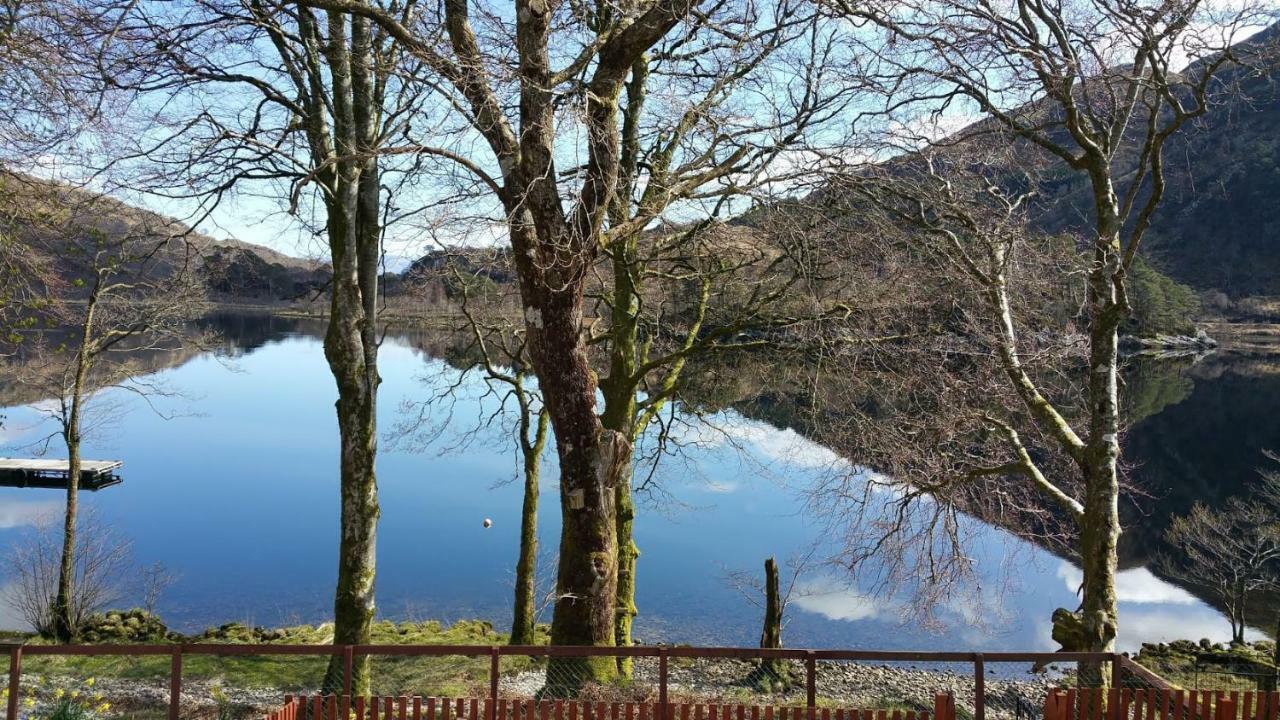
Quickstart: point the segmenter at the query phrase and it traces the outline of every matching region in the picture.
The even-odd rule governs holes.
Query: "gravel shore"
[[[816,674],[817,695],[822,706],[853,708],[907,707],[932,711],[936,692],[953,692],[957,709],[962,714],[973,707],[974,679],[971,673],[900,665],[819,662]],[[802,705],[804,701],[803,667],[798,663],[790,670],[797,680],[788,692],[762,693],[754,680],[755,665],[742,660],[694,660],[672,660],[669,664],[669,696],[672,702],[717,702],[768,705]],[[263,687],[237,687],[210,680],[188,680],[182,688],[183,718],[212,718],[217,716],[216,691],[221,690],[237,717],[256,717],[280,705],[286,691]],[[988,718],[1011,718],[1039,713],[1046,692],[1055,684],[1049,676],[1028,674],[1015,677],[987,677],[984,682]],[[117,710],[129,714],[161,712],[168,704],[168,684],[166,679],[146,680],[99,678],[97,688]],[[636,658],[632,683],[624,690],[600,695],[598,699],[656,699],[658,671],[656,658]],[[545,671],[539,670],[504,676],[500,682],[500,692],[507,697],[534,697],[546,683]],[[52,686],[72,684],[72,678],[50,678]],[[48,683],[39,695],[48,694]]]

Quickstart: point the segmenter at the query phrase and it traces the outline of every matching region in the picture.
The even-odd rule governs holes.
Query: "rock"
[[[90,643],[105,642],[138,642],[164,640],[170,636],[168,629],[158,616],[153,615],[142,609],[134,609],[126,611],[110,611],[100,614],[90,615],[81,630],[80,635],[83,640]]]

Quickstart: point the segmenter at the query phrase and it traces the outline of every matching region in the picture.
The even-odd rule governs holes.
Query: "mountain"
[[[167,240],[159,260],[161,267],[171,270],[182,264],[193,263],[214,301],[275,303],[297,300],[323,293],[332,274],[328,265],[312,260],[292,257],[269,248],[233,239],[218,240],[193,230],[176,220],[85,189],[11,173],[0,172],[0,231],[30,253],[44,255],[51,270],[66,288],[74,288],[88,271],[84,254],[85,241],[96,235],[111,241],[125,241],[152,247]]]
[[[307,299],[324,293],[331,277],[331,270],[327,264],[289,256],[266,247],[231,239],[204,243],[200,248],[206,282],[215,296],[229,299],[283,301]]]
[[[1260,32],[1236,47],[1237,56],[1259,59],[1262,71],[1238,65],[1221,72],[1222,100],[1168,141],[1165,152],[1167,194],[1143,243],[1142,253],[1155,268],[1200,291],[1218,291],[1233,299],[1262,295],[1280,295],[1280,158],[1280,77],[1274,71],[1280,68],[1275,48],[1280,39],[1280,23]],[[1086,178],[1062,169],[1039,187],[1044,197],[1038,221],[1043,229],[1052,232],[1087,230],[1092,206]],[[1134,167],[1134,157],[1118,158],[1121,178]],[[1183,72],[1195,73],[1198,63],[1194,63]]]

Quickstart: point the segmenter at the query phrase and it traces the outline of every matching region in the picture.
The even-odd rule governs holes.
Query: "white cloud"
[[[736,483],[732,482],[711,480],[706,483],[706,488],[709,492],[719,494],[728,494],[736,492],[740,486]]]
[[[728,444],[736,444],[754,453],[763,460],[783,463],[799,468],[822,469],[845,466],[849,463],[836,453],[817,443],[812,442],[790,428],[779,429],[764,423],[747,419],[735,414],[728,414],[711,420],[712,425],[703,424],[678,430],[678,441],[685,443],[691,443],[706,447],[719,447]]]
[[[50,516],[56,513],[61,509],[62,505],[59,501],[50,500],[48,501],[29,502],[17,501],[0,501],[0,529],[9,529],[33,525],[42,518]]]
[[[1227,620],[1211,608],[1202,605],[1202,607],[1171,610],[1127,609],[1122,607],[1120,611],[1119,630],[1116,641],[1117,649],[1123,652],[1136,652],[1144,642],[1150,643],[1167,642],[1180,639],[1198,640],[1205,637],[1215,642],[1226,642],[1230,640],[1230,626]],[[1252,641],[1265,638],[1261,633],[1248,628],[1245,639]]]
[[[1199,604],[1199,600],[1186,591],[1162,580],[1145,568],[1137,568],[1119,572],[1116,576],[1116,590],[1118,600],[1123,603],[1191,605]],[[1077,593],[1082,581],[1082,571],[1064,560],[1059,566],[1057,574],[1065,583],[1070,592]]]
[[[854,621],[880,618],[893,612],[893,605],[884,598],[878,598],[867,595],[856,589],[827,578],[800,582],[795,589],[791,604],[803,610],[819,614],[831,620]]]

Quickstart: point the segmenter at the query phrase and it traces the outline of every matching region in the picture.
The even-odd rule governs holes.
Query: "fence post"
[[[806,668],[806,701],[808,710],[807,713],[808,720],[814,720],[816,703],[816,664],[813,650],[811,650],[806,652],[805,666]]]
[[[170,692],[168,714],[168,720],[179,720],[182,679],[182,645],[174,646],[171,655],[170,682]]]
[[[1116,688],[1122,687],[1122,660],[1123,656],[1119,653],[1112,653],[1111,682],[1111,687]]]
[[[20,686],[22,645],[15,645],[10,650],[10,665],[9,669],[7,715],[8,720],[17,720],[18,716]]]
[[[974,656],[974,671],[975,675],[974,696],[974,720],[985,720],[985,667],[983,655],[977,652]]]
[[[954,700],[952,695],[948,692],[940,692],[935,693],[934,714],[934,720],[956,720],[954,716]],[[1046,718],[1046,720],[1054,720],[1051,718]]]
[[[1217,711],[1216,716],[1216,720],[1235,720],[1236,716],[1236,705],[1234,701],[1228,698],[1223,697],[1218,700],[1216,706]]]
[[[343,646],[343,661],[344,669],[343,692],[345,696],[350,697],[353,693],[354,665],[353,650],[352,646],[348,644]]]
[[[490,651],[490,679],[489,694],[490,698],[488,720],[496,720],[499,696],[500,653],[499,646],[491,646]]]
[[[668,720],[668,690],[667,686],[668,682],[668,665],[667,648],[664,646],[659,646],[659,707],[658,720]]]

